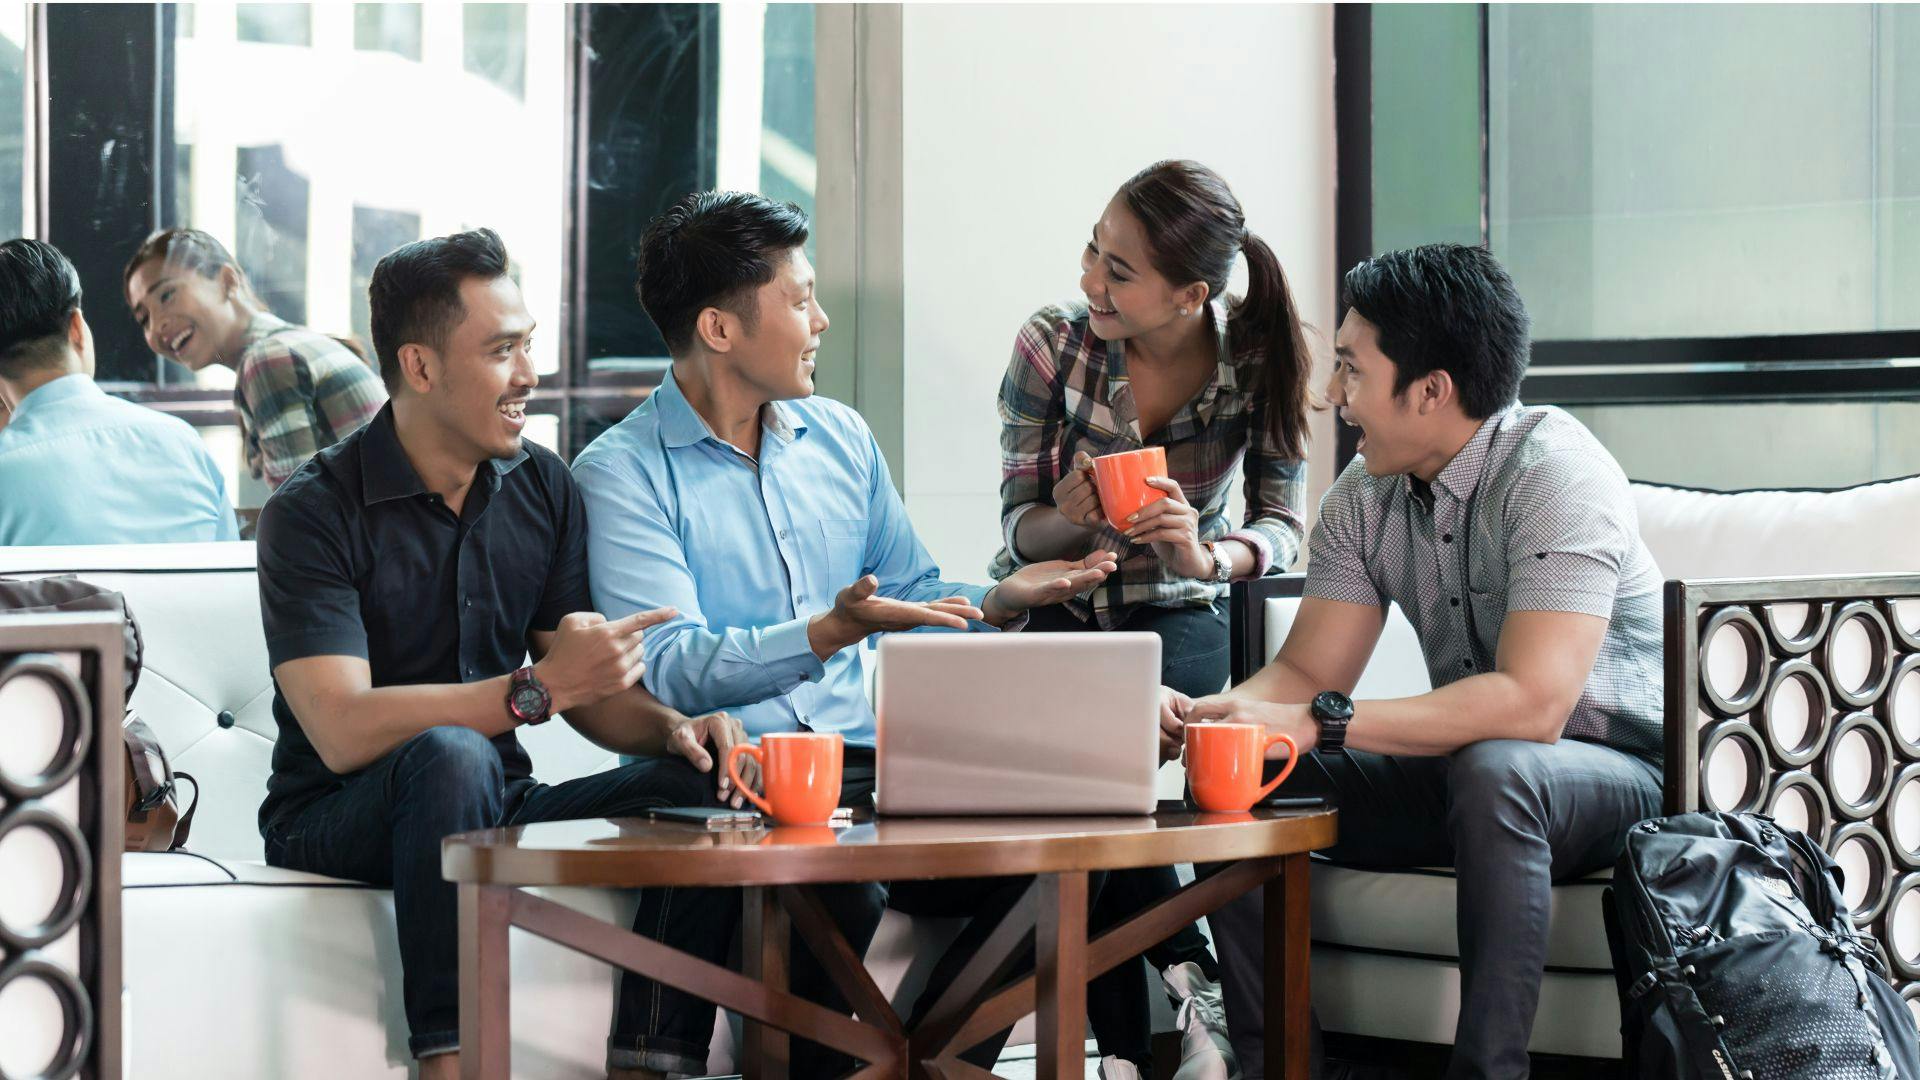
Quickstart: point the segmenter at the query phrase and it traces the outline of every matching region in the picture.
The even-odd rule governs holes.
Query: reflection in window
[[[563,5],[345,4],[205,4],[183,5],[176,24],[173,125],[181,204],[173,221],[207,230],[232,249],[275,314],[326,333],[368,337],[365,290],[374,263],[400,243],[487,225],[500,233],[512,254],[529,307],[550,345],[558,337],[566,176],[565,123],[566,9]],[[231,381],[231,371],[213,366],[190,378],[208,389]],[[549,346],[535,357],[544,374],[556,370],[558,350]]]
[[[311,45],[312,23],[307,4],[242,3],[235,5],[236,34],[239,40],[256,43],[299,46]]]
[[[1494,5],[1488,10],[1491,243],[1516,276],[1542,339],[1729,336],[1920,328],[1920,156],[1920,82],[1898,76],[1920,60],[1920,10],[1897,5]]]
[[[392,52],[408,60],[420,61],[422,45],[422,5],[418,3],[360,3],[355,5],[354,47],[359,50]]]
[[[26,187],[28,173],[25,122],[27,88],[25,54],[27,27],[27,5],[23,3],[0,3],[0,242],[25,235],[29,227]]]

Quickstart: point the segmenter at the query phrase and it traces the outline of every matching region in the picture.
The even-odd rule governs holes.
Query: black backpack
[[[1605,920],[1620,993],[1625,1061],[1630,1077],[1708,1080],[1920,1080],[1920,1041],[1908,1010],[1888,983],[1872,939],[1854,929],[1842,897],[1840,868],[1809,838],[1759,815],[1701,812],[1642,822],[1630,830],[1605,899]]]

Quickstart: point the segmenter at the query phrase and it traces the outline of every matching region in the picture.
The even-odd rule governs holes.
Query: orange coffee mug
[[[1268,734],[1262,725],[1235,723],[1189,723],[1184,729],[1187,752],[1187,769],[1194,802],[1204,811],[1219,813],[1244,812],[1272,793],[1290,774],[1300,758],[1295,740],[1284,734]],[[1290,756],[1277,777],[1263,785],[1261,781],[1266,751],[1278,742],[1286,744]]]
[[[1166,493],[1145,483],[1149,477],[1165,477],[1167,472],[1165,447],[1151,446],[1142,449],[1100,456],[1092,460],[1096,490],[1108,523],[1114,530],[1124,533],[1129,527],[1128,517],[1147,505],[1166,497]]]
[[[746,743],[733,746],[726,763],[727,773],[736,789],[767,815],[782,825],[811,825],[828,823],[838,804],[842,789],[843,739],[838,733],[790,732],[763,735],[759,746]],[[752,756],[760,765],[765,798],[755,792],[742,780],[737,766],[742,755]]]

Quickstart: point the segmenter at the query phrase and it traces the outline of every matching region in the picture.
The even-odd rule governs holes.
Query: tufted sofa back
[[[263,859],[255,815],[264,796],[276,730],[272,712],[273,689],[260,616],[253,543],[20,548],[0,548],[0,575],[23,577],[70,573],[126,595],[146,643],[143,673],[130,706],[150,725],[176,770],[192,774],[203,788],[189,848],[213,858],[255,861]],[[552,783],[596,772],[615,764],[615,756],[593,745],[564,724],[555,722],[521,733],[540,780]]]

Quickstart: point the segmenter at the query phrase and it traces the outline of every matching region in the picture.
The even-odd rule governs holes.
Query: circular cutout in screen
[[[1781,602],[1765,605],[1761,610],[1762,618],[1774,648],[1781,653],[1790,656],[1804,655],[1818,645],[1827,630],[1832,612],[1832,604],[1823,602]]]
[[[1900,989],[1900,995],[1908,1010],[1910,1018],[1915,1022],[1916,1029],[1920,1029],[1920,981],[1905,984]]]
[[[1751,725],[1741,720],[1727,720],[1714,724],[1702,734],[1699,755],[1701,796],[1706,809],[1734,813],[1755,811],[1762,805],[1768,792],[1769,765],[1763,740]]]
[[[0,727],[0,792],[16,801],[46,795],[70,780],[84,763],[91,739],[90,702],[83,688],[55,658],[44,654],[21,654],[0,667],[0,716],[7,719]]]
[[[1870,601],[1854,601],[1841,606],[1834,614],[1828,634],[1817,655],[1827,676],[1830,693],[1836,700],[1854,708],[1863,708],[1874,702],[1886,688],[1892,661],[1890,632],[1886,619]]]
[[[1730,606],[1715,610],[1707,619],[1700,632],[1699,659],[1701,691],[1711,709],[1720,716],[1736,716],[1749,711],[1758,700],[1766,685],[1767,665],[1766,636],[1758,619],[1744,607]]]
[[[1905,655],[1896,663],[1890,676],[1887,689],[1876,706],[1876,710],[1885,723],[1898,751],[1909,760],[1920,760],[1920,654]]]
[[[1773,758],[1780,766],[1796,768],[1810,764],[1826,745],[1831,708],[1824,677],[1816,666],[1796,658],[1777,665],[1773,670],[1766,689],[1757,707],[1758,726],[1765,735]]]
[[[1892,781],[1887,799],[1876,818],[1897,862],[1908,868],[1920,870],[1920,762],[1902,767]]]
[[[1823,848],[1833,827],[1832,810],[1823,786],[1812,774],[1799,770],[1780,774],[1775,780],[1767,804],[1767,813],[1780,825],[1803,833]]]
[[[1920,873],[1908,873],[1896,880],[1884,916],[1884,929],[1879,936],[1888,953],[1894,970],[1901,979],[1920,979]]]
[[[0,875],[18,869],[29,874],[23,879],[0,877],[4,880],[26,880],[27,889],[9,889],[0,909],[0,943],[15,952],[46,946],[66,933],[83,914],[91,887],[91,862],[86,841],[70,821],[38,802],[18,805],[0,816]],[[50,891],[40,887],[41,880],[53,885]]]
[[[1853,822],[1842,826],[1834,832],[1829,848],[1830,855],[1843,871],[1843,899],[1855,924],[1862,927],[1879,916],[1885,908],[1890,892],[1893,875],[1890,850],[1876,829],[1867,822]]]
[[[35,953],[27,953],[0,967],[0,1075],[15,1077],[69,1077],[75,1075],[84,1062],[91,1046],[92,1008],[85,991],[72,974]]]
[[[1887,796],[1896,764],[1891,743],[1878,719],[1870,713],[1849,713],[1835,723],[1819,768],[1836,814],[1847,819],[1864,819],[1879,810]]]

